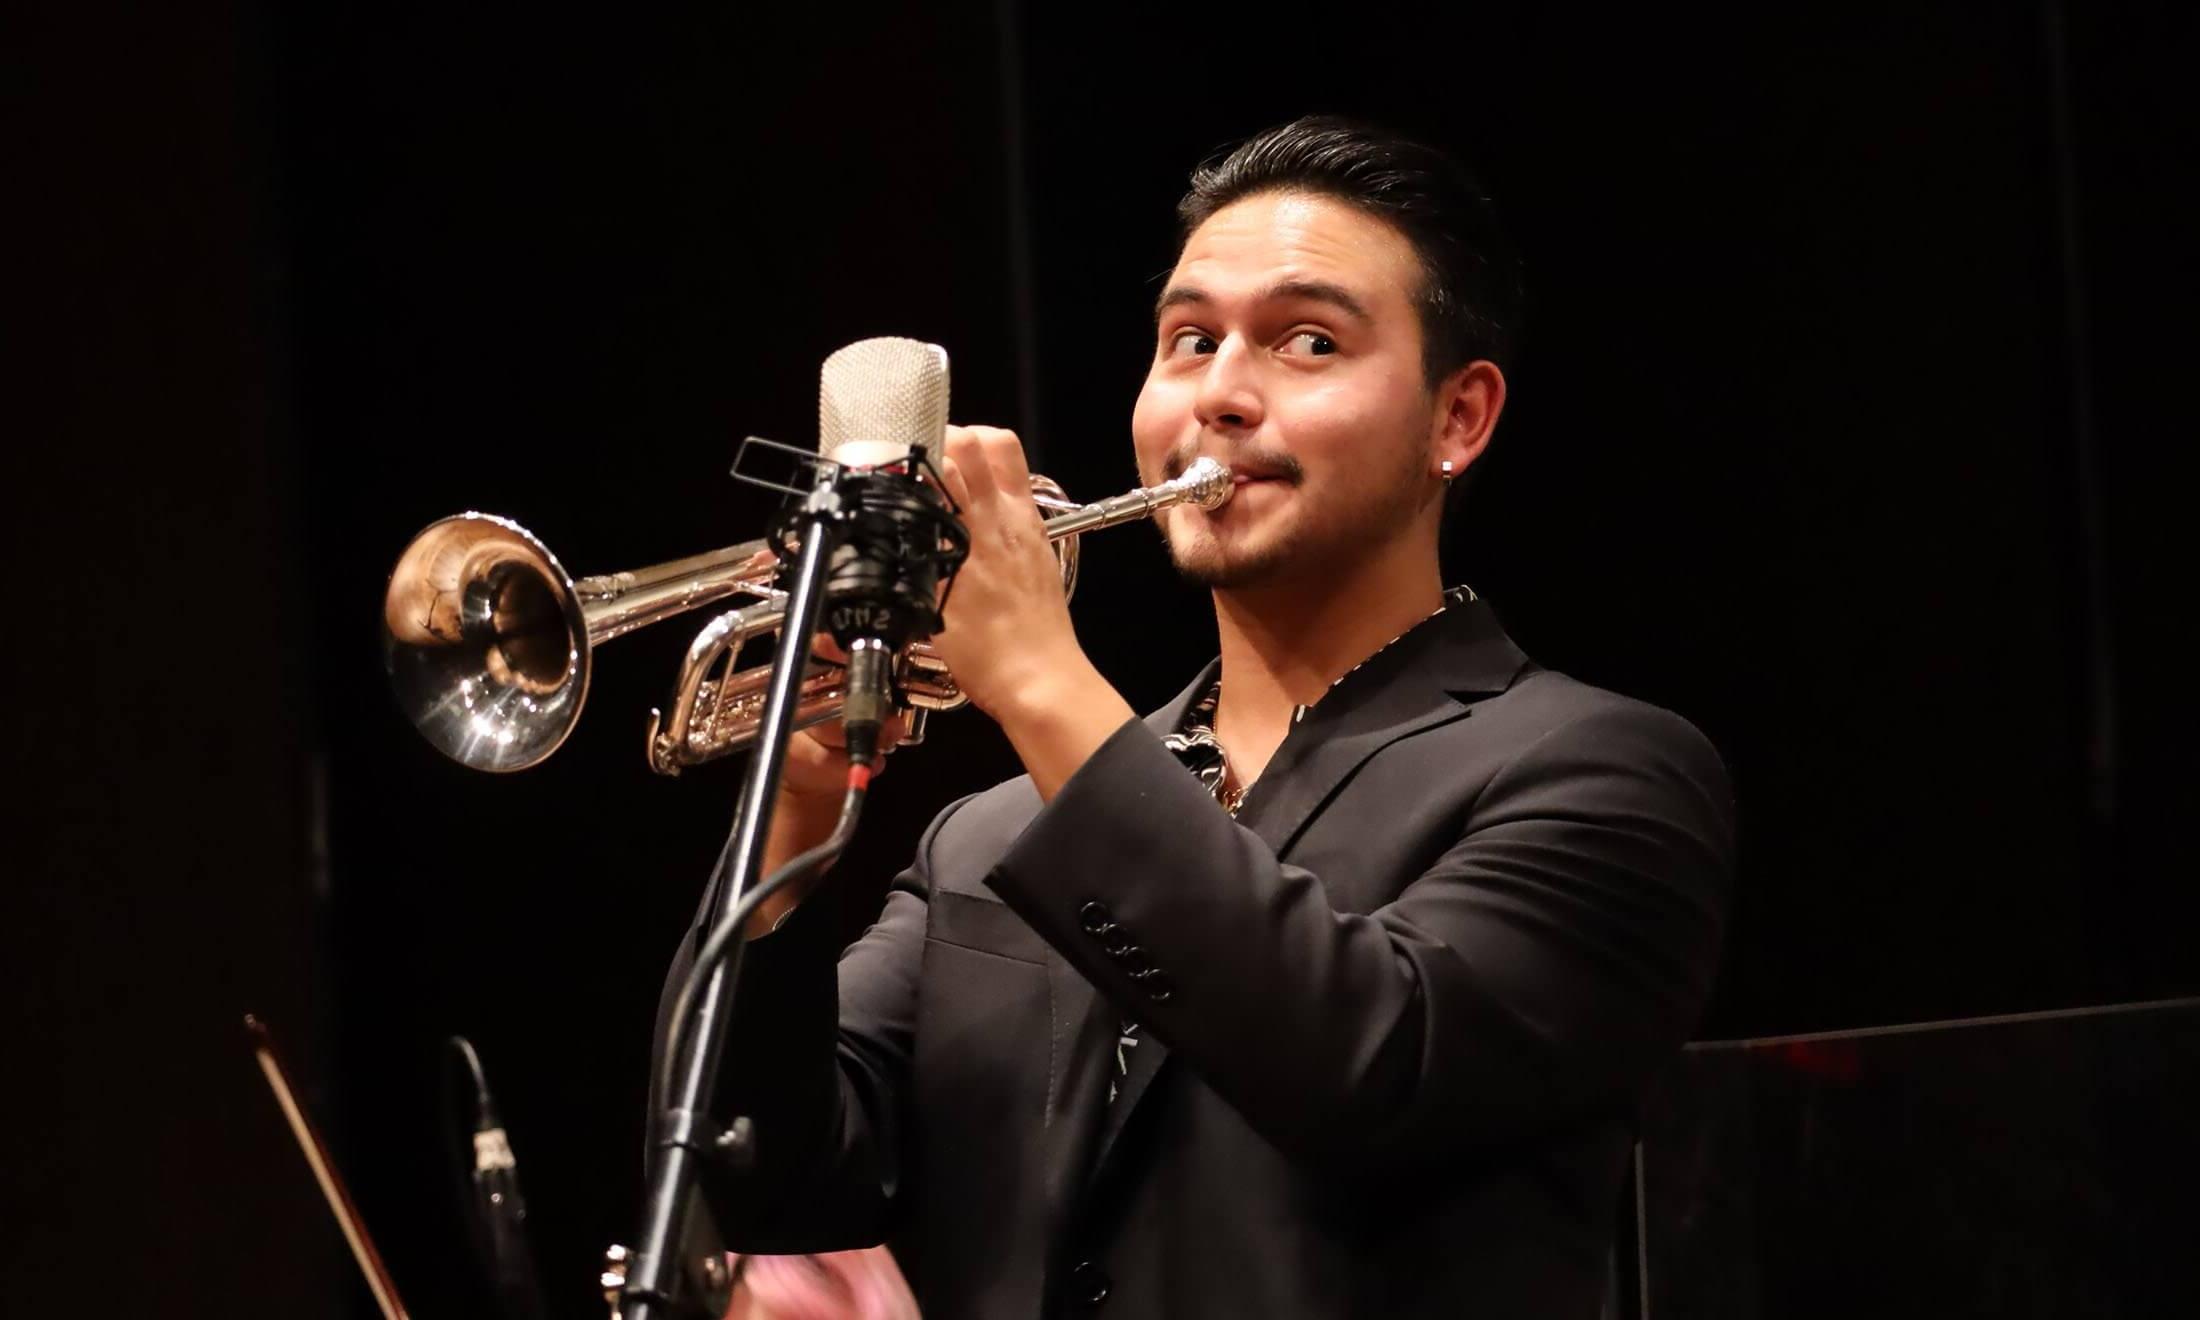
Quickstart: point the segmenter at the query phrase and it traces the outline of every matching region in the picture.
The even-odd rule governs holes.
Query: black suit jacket
[[[929,1318],[962,1320],[1099,1312],[1136,1317],[1587,1317],[1596,1313],[1636,1102],[1648,1077],[1692,1029],[1712,975],[1731,869],[1731,796],[1719,756],[1682,718],[1536,667],[1505,636],[1484,603],[1454,605],[1346,676],[1294,726],[1232,820],[1159,741],[1216,674],[1213,665],[1151,719],[1126,723],[1045,806],[1024,778],[955,803],[933,822],[869,932],[841,953],[829,913],[799,911],[747,953],[720,1108],[754,1118],[761,1159],[751,1172],[708,1177],[705,1190],[735,1249],[792,1253],[891,1242]],[[1127,1012],[1146,1025],[1121,1096],[1106,1103],[1117,1026]]]

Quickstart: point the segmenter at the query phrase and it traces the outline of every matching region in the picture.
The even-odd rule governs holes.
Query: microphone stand
[[[644,1198],[642,1228],[628,1259],[619,1312],[623,1320],[666,1320],[682,1313],[678,1287],[691,1195],[701,1162],[727,1157],[729,1139],[746,1138],[746,1129],[721,1136],[709,1116],[745,940],[736,943],[712,971],[685,1036],[688,1045],[661,1113],[653,1116],[654,1152]],[[841,468],[820,463],[817,479],[798,515],[801,551],[791,583],[764,707],[712,913],[729,912],[756,880],[797,709],[797,695],[823,605],[825,579],[846,504],[838,480]]]

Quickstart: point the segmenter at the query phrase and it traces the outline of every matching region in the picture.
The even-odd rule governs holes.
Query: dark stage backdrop
[[[40,624],[11,639],[31,709],[9,741],[46,788],[29,811],[26,1029],[57,1040],[58,1105],[23,1163],[37,1250],[186,1314],[262,1314],[263,1285],[203,1262],[275,1254],[283,1288],[364,1306],[229,1032],[243,1007],[286,1014],[361,1201],[418,1313],[480,1310],[448,1162],[442,1037],[470,1034],[504,1103],[557,1313],[594,1314],[595,1255],[634,1222],[647,1034],[663,968],[729,820],[737,763],[660,781],[641,764],[641,730],[692,630],[662,626],[605,647],[581,730],[545,768],[495,779],[442,763],[398,718],[383,688],[376,623],[383,575],[414,529],[464,507],[516,516],[580,573],[632,567],[755,535],[768,505],[724,476],[741,435],[812,440],[817,362],[840,343],[887,332],[940,341],[954,356],[956,419],[1022,428],[1038,467],[1089,498],[1131,485],[1127,422],[1185,171],[1221,142],[1310,109],[1371,115],[1458,149],[1489,182],[1527,259],[1533,307],[1510,410],[1447,553],[1540,661],[1685,712],[1733,764],[1746,830],[1739,908],[1707,1037],[1809,1030],[2192,992],[2193,847],[2178,821],[2193,698],[2169,676],[2177,592],[2170,439],[2191,430],[2157,311],[2189,302],[2191,214],[2169,183],[2196,146],[2177,96],[2192,20],[1953,4],[1789,7],[1743,19],[1459,5],[1446,17],[1282,3],[1248,15],[1037,10],[1007,1],[855,15],[822,6],[558,15],[421,6],[303,6],[121,24],[72,10],[32,95],[44,226],[39,427],[10,528]],[[1137,706],[1157,705],[1211,652],[1204,599],[1172,581],[1149,530],[1093,537],[1075,612],[1088,649]],[[965,713],[891,765],[835,894],[852,935],[935,810],[1016,770],[997,732]],[[159,1248],[116,1264],[109,1220]]]

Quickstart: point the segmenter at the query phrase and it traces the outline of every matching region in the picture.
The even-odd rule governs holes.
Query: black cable
[[[695,1000],[713,968],[742,937],[749,918],[763,901],[798,879],[804,879],[830,865],[850,841],[865,800],[869,767],[851,766],[851,780],[833,831],[823,842],[791,859],[744,896],[715,926],[697,954],[674,999],[658,1060],[657,1095],[660,1111],[672,1102],[677,1062]]]
[[[462,1075],[471,1084],[475,1109],[474,1118],[477,1127],[497,1126],[498,1122],[482,1065],[473,1044],[464,1035],[451,1035],[447,1041],[462,1070]]]

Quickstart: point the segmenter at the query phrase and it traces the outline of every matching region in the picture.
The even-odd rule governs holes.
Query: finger
[[[842,721],[835,719],[816,724],[800,731],[802,735],[821,747],[836,753],[844,751],[846,746],[845,731]]]
[[[954,460],[943,452],[938,464],[939,484],[957,510],[967,508],[969,503],[969,488]]]
[[[845,728],[843,720],[836,719],[819,723],[799,731],[801,735],[833,754],[845,753],[846,745]],[[898,708],[880,725],[879,746],[881,753],[889,751],[906,736],[908,727],[908,713]]]
[[[941,487],[958,510],[968,506],[970,493],[965,473],[954,457],[954,451],[961,450],[967,454],[967,428],[949,426],[944,430],[942,442],[937,452],[937,467]]]
[[[1030,489],[1028,462],[1021,442],[1014,432],[1000,428],[974,427],[974,431],[987,458],[989,468],[1001,492],[1021,495]]]
[[[946,434],[945,452],[968,496],[958,500],[968,511],[992,499],[997,494],[997,482],[982,432],[991,428],[949,427]]]
[[[999,428],[969,427],[987,459],[987,467],[993,479],[997,514],[994,526],[1009,540],[1020,543],[1029,538],[1040,537],[1041,515],[1032,495],[1032,481],[1022,444],[1014,432]]]
[[[1044,515],[1036,500],[1033,479],[1026,464],[1021,445],[1010,435],[996,470],[1001,482],[1001,526],[1005,534],[1018,543],[1045,542],[1047,537],[1043,527]]]

